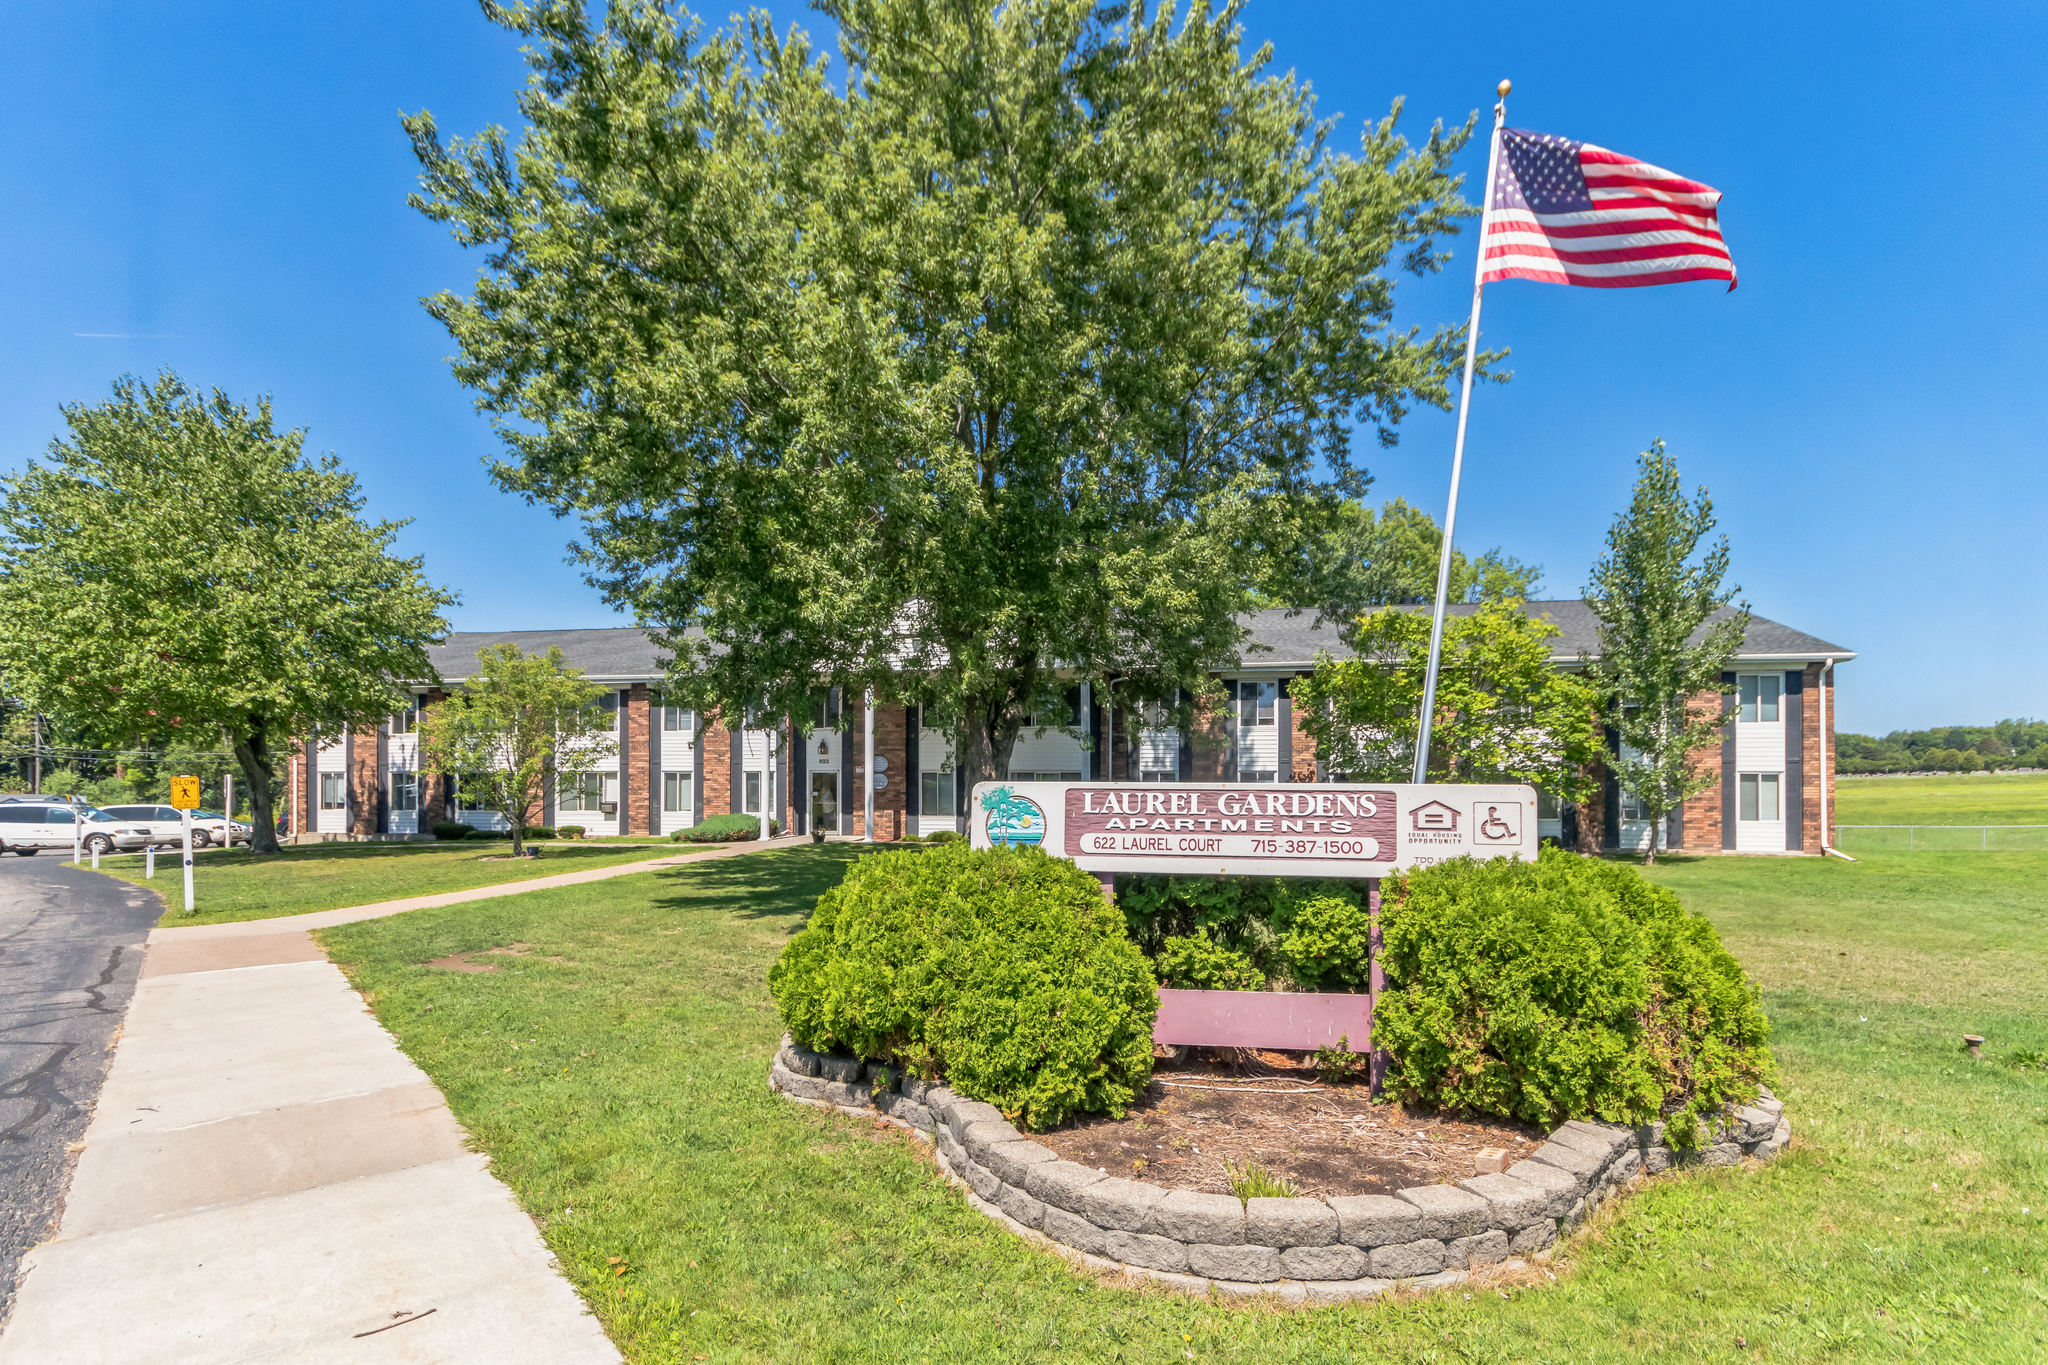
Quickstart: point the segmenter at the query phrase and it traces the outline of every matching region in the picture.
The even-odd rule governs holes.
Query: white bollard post
[[[184,913],[189,914],[194,912],[192,819],[191,810],[181,811],[181,822],[183,838],[182,866],[183,875]]]
[[[156,848],[155,843],[146,845],[145,856],[145,879],[153,879],[155,872],[155,858]]]
[[[83,856],[82,847],[82,821],[79,810],[74,806],[69,809],[74,829],[74,844],[72,865],[77,867],[82,861]]]
[[[94,844],[91,854],[91,868],[96,871],[99,870],[101,851],[98,845]]]

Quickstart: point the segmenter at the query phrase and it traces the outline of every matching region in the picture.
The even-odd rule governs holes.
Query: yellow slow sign
[[[200,780],[193,776],[176,776],[171,779],[170,786],[171,797],[170,804],[175,808],[181,810],[195,810],[201,805]]]

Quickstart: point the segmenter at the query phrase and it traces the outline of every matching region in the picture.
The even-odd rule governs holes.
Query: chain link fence
[[[2048,824],[2018,825],[1836,825],[1836,847],[1848,853],[1889,850],[1908,851],[2048,851]]]

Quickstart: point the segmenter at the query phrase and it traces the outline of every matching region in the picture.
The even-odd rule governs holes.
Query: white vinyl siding
[[[386,742],[386,786],[390,833],[400,834],[420,833],[423,829],[420,807],[427,787],[418,770],[418,738],[415,724],[405,733],[393,733]],[[401,795],[409,789],[412,796],[410,804],[401,804]]]
[[[1231,718],[1235,743],[1237,780],[1243,782],[1279,781],[1278,681],[1245,679],[1231,683]]]
[[[665,836],[696,824],[695,793],[697,718],[692,710],[664,705],[659,709],[661,781],[655,830]]]
[[[1172,709],[1162,704],[1149,704],[1142,709],[1136,745],[1138,781],[1176,781],[1179,777],[1180,735],[1177,729],[1169,728],[1172,718]]]
[[[1737,795],[1736,851],[1754,853],[1784,853],[1786,849],[1784,781],[1786,742],[1785,709],[1789,699],[1783,696],[1784,676],[1783,672],[1738,673],[1735,734]]]
[[[614,835],[619,832],[620,822],[617,806],[620,798],[618,773],[614,769],[562,774],[558,780],[555,805],[557,829],[563,825],[581,826],[590,836]],[[615,808],[609,816],[602,809],[607,803]]]
[[[918,746],[920,793],[919,811],[913,832],[919,837],[960,828],[957,813],[957,773],[954,768],[953,738],[950,733],[926,726],[920,728]]]
[[[314,786],[314,832],[339,834],[348,832],[346,760],[346,742],[337,738],[319,744],[316,753],[316,780]],[[331,807],[328,799],[339,790],[339,804]]]
[[[1080,734],[1050,725],[1042,729],[1033,724],[1020,731],[1009,761],[1008,776],[1012,781],[1035,780],[1027,774],[1074,774],[1069,780],[1079,780],[1087,761],[1087,754]],[[1041,780],[1063,780],[1056,777]]]

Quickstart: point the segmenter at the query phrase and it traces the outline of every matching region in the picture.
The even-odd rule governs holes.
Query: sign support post
[[[195,908],[194,892],[193,811],[200,805],[200,785],[198,777],[180,776],[171,779],[171,804],[179,810],[181,819],[184,913],[191,914]]]

